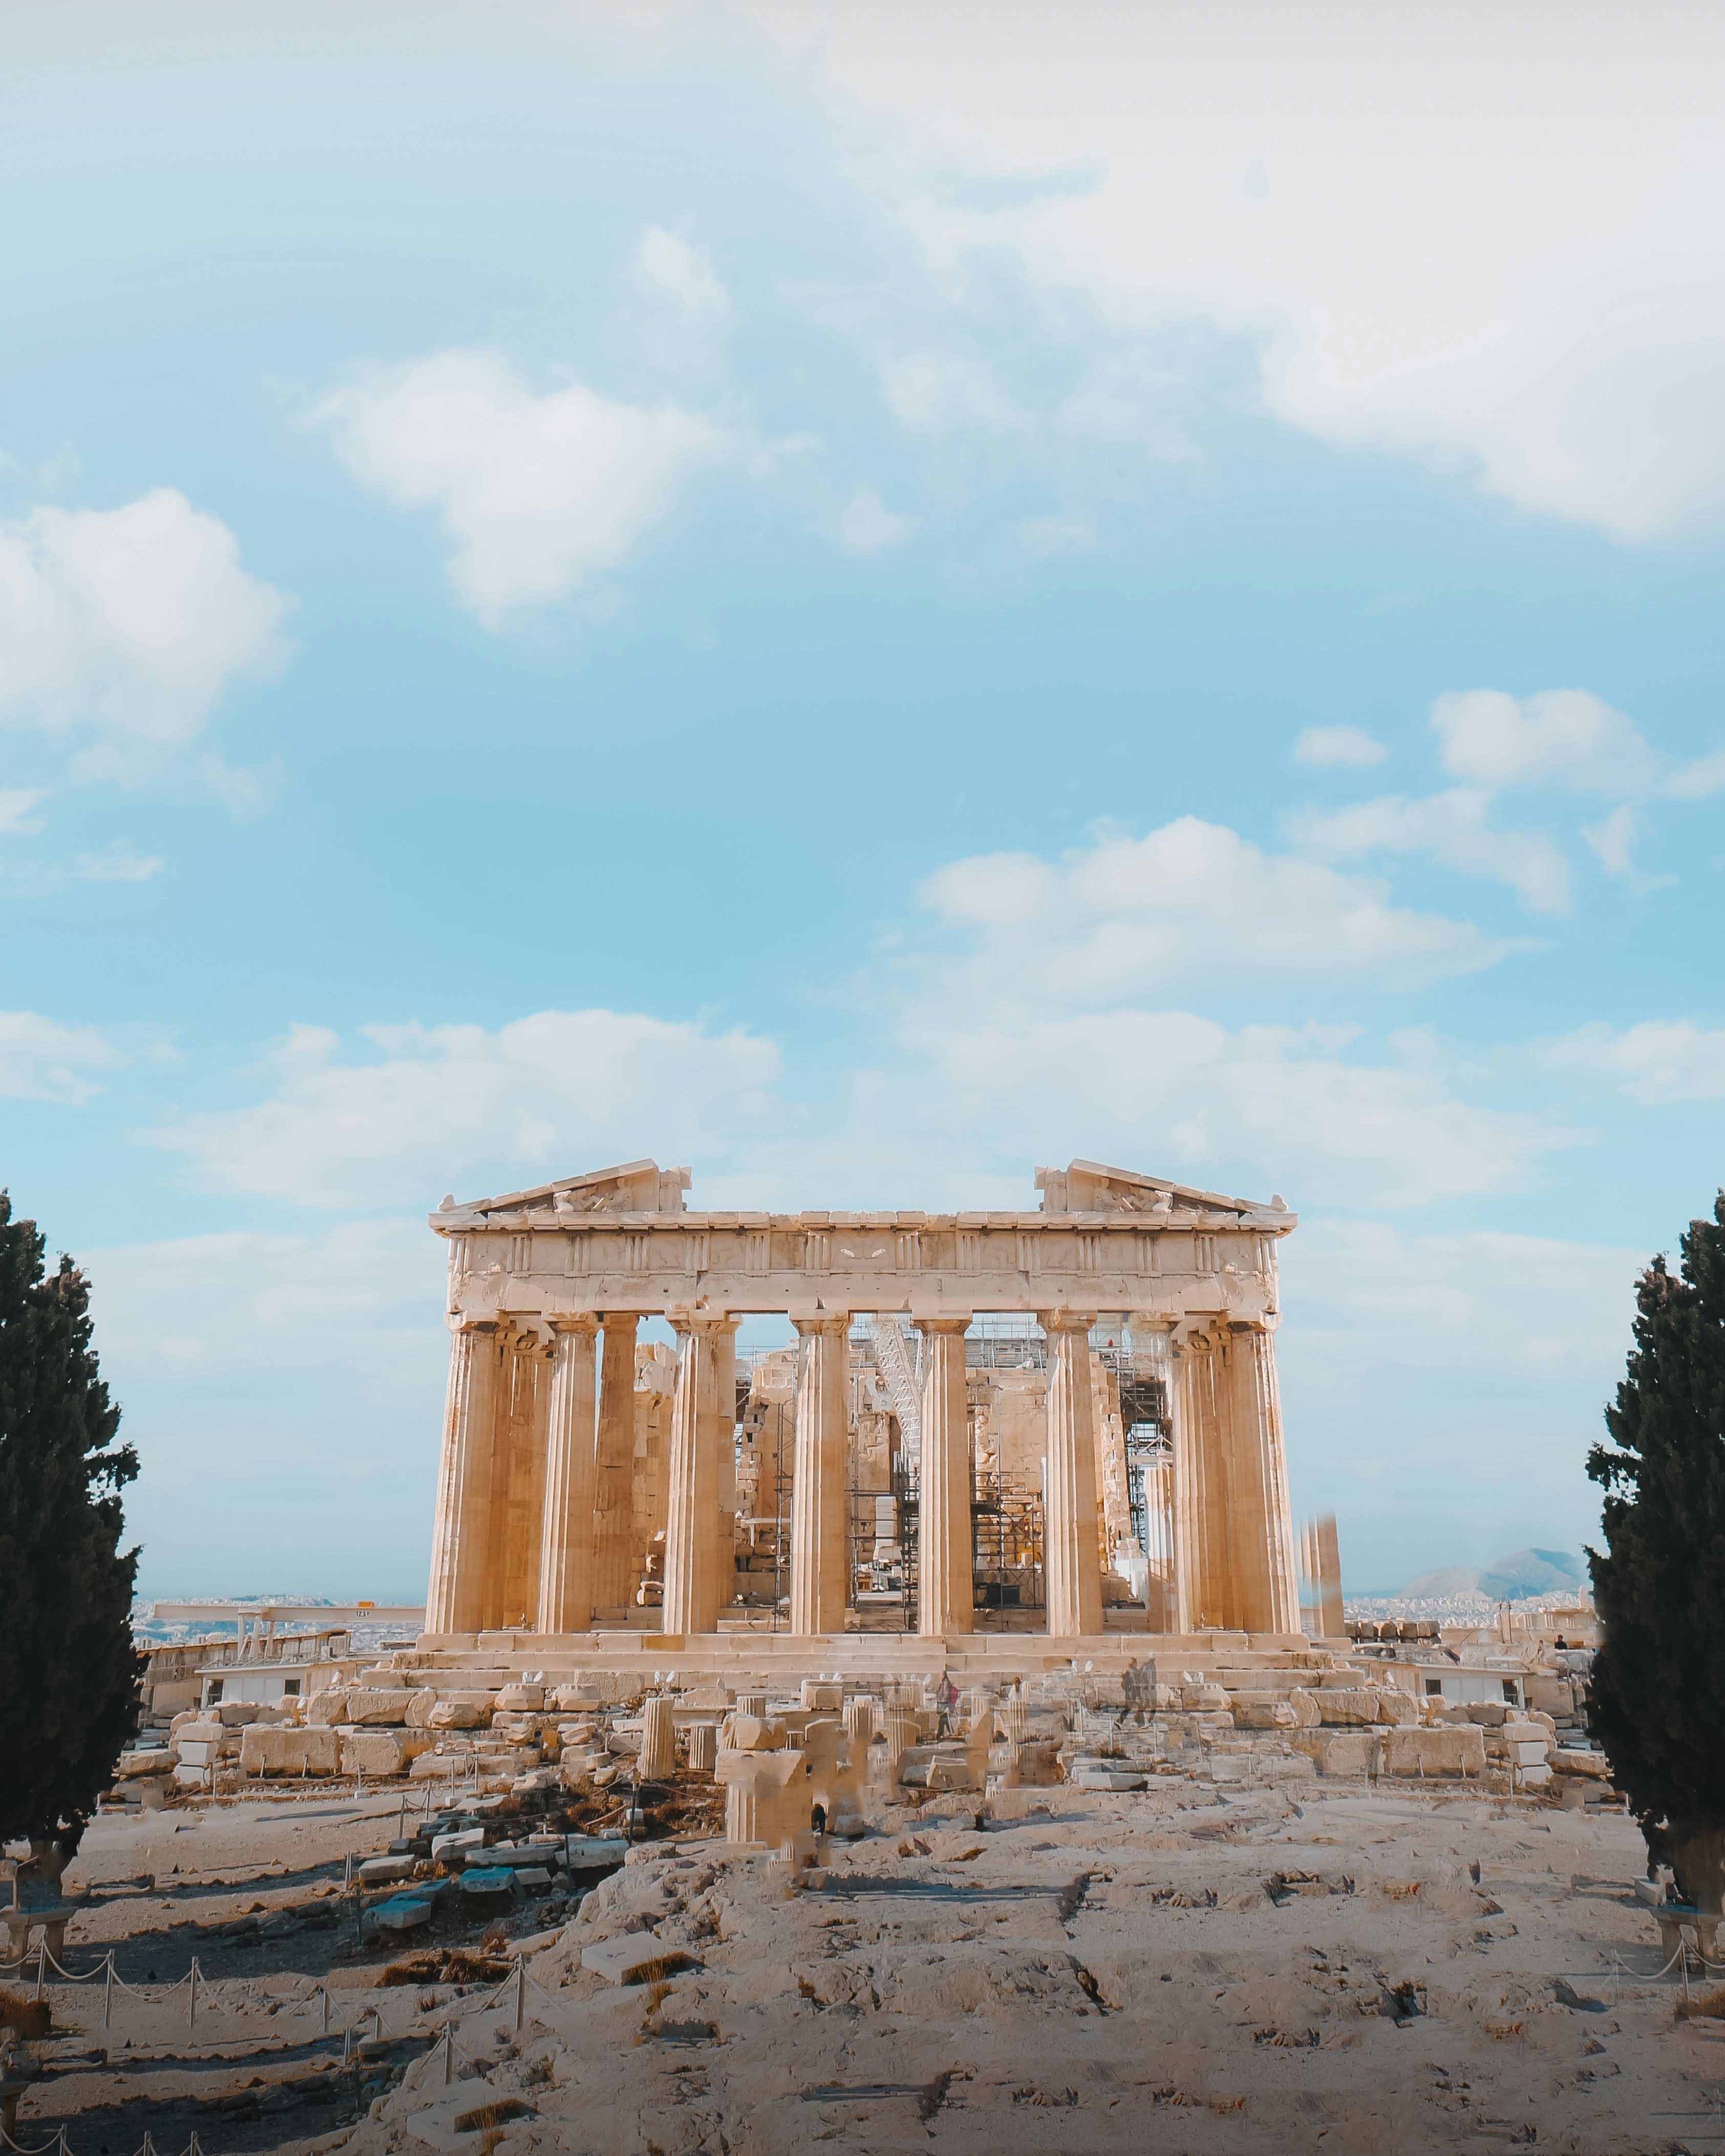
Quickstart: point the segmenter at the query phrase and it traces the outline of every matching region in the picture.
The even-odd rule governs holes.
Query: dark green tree
[[[135,1451],[113,1444],[121,1416],[100,1378],[91,1341],[88,1281],[66,1256],[51,1275],[44,1268],[44,1242],[33,1221],[13,1219],[8,1194],[0,1191],[0,1839],[28,1838],[38,1870],[56,1878],[74,1851],[136,1719],[141,1669],[129,1625],[137,1552],[121,1553],[121,1489],[138,1472]]]
[[[1651,1856],[1671,1866],[1681,1896],[1706,1911],[1720,1912],[1725,1887],[1725,1193],[1719,1194],[1712,1219],[1695,1219],[1681,1240],[1681,1270],[1674,1277],[1661,1255],[1640,1277],[1627,1373],[1604,1418],[1611,1440],[1591,1450],[1587,1472],[1602,1486],[1604,1552],[1589,1551],[1603,1642],[1592,1673],[1589,1723],[1647,1838]]]

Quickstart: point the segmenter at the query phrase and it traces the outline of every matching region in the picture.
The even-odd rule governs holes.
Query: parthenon
[[[769,1625],[811,1643],[860,1629],[907,1630],[932,1643],[993,1625],[1076,1643],[1124,1629],[1174,1634],[1230,1629],[1291,1645],[1301,1638],[1275,1358],[1278,1241],[1296,1222],[1278,1196],[1264,1205],[1084,1160],[1035,1172],[1040,1207],[1019,1212],[685,1211],[690,1172],[642,1160],[462,1205],[447,1198],[429,1224],[447,1241],[451,1353],[424,1644],[456,1649],[501,1630],[554,1642],[645,1627],[667,1651],[732,1628]],[[789,1319],[797,1346],[739,1358],[738,1325],[759,1313]],[[665,1320],[675,1344],[639,1339],[650,1318]]]

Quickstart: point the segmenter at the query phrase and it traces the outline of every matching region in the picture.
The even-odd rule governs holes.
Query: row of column
[[[1292,1632],[1299,1625],[1291,1522],[1271,1333],[1261,1326],[1224,1325],[1174,1345],[1174,1628]],[[631,1599],[635,1316],[606,1312],[555,1317],[547,1362],[536,1610],[512,1613],[544,1635],[586,1630],[596,1610],[623,1608]],[[720,1502],[735,1425],[735,1316],[673,1317],[681,1339],[670,1450],[662,1629],[682,1635],[712,1633],[732,1595],[732,1555]],[[495,1521],[503,1342],[495,1322],[464,1321],[454,1332],[427,1614],[431,1634],[474,1632],[506,1622]],[[846,1372],[850,1313],[834,1312],[793,1321],[804,1344],[795,1404],[789,1629],[807,1636],[843,1630],[848,1596]],[[1081,1638],[1102,1630],[1096,1460],[1088,1340],[1095,1314],[1059,1310],[1040,1315],[1047,1342],[1047,1442],[1044,1481],[1045,1587],[1049,1635]],[[917,1628],[928,1636],[973,1629],[973,1529],[964,1338],[968,1317],[916,1320],[923,1336]]]
[[[1260,1323],[1219,1322],[1173,1342],[1174,1629],[1186,1633],[1214,1629],[1290,1634],[1301,1629],[1291,1518],[1271,1329]]]

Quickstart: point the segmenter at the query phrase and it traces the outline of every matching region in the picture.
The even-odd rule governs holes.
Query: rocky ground
[[[649,1844],[577,1906],[527,1901],[485,1941],[445,1938],[417,1981],[377,1987],[389,1947],[355,1950],[343,1859],[382,1850],[398,1824],[395,1800],[250,1801],[95,1822],[78,1863],[92,1893],[68,1941],[74,1968],[116,1945],[119,1975],[157,1992],[198,1963],[213,1986],[188,2037],[187,1988],[146,2005],[121,1994],[105,2035],[100,1986],[54,1991],[57,2030],[20,2111],[18,2139],[33,2148],[64,2121],[73,2156],[132,2156],[147,2128],[163,2156],[197,2135],[207,2156],[269,2150],[593,2152],[593,2156],[775,2155],[818,2143],[861,2151],[1333,2150],[1518,2147],[1604,2152],[1725,2148],[1725,2018],[1681,2016],[1679,1976],[1661,1975],[1654,1924],[1630,1890],[1645,1851],[1622,1815],[1378,1784],[1229,1790],[1172,1777],[1142,1793],[1008,1790],[979,1825],[973,1797],[875,1806],[870,1832],[793,1889],[785,1868],[707,1837]],[[610,1941],[650,1951],[663,1972],[626,1986],[583,1964],[583,1950]]]

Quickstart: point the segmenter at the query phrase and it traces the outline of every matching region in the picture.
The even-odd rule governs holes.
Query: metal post
[[[44,1994],[47,1952],[45,1931],[39,1941],[38,1964],[33,1997],[39,2000]]]
[[[515,2023],[516,2032],[518,2035],[524,2027],[525,2015],[525,1991],[526,1974],[524,1960],[519,1960],[517,1966],[517,1980]]]
[[[453,2060],[453,2024],[446,2021],[444,2036],[444,2086],[447,2087],[452,2084],[454,2077]]]
[[[188,2006],[188,2037],[195,2035],[195,2020],[198,1976],[198,1964],[195,1956],[192,1960],[189,1980]]]
[[[110,1948],[106,1957],[104,1985],[103,2025],[105,2031],[111,2027],[111,2013],[115,1974],[115,1959],[114,1950]]]
[[[330,2021],[330,2004],[326,1987],[320,1987],[320,1994],[321,2005],[322,2033],[327,2035],[329,2031]]]

